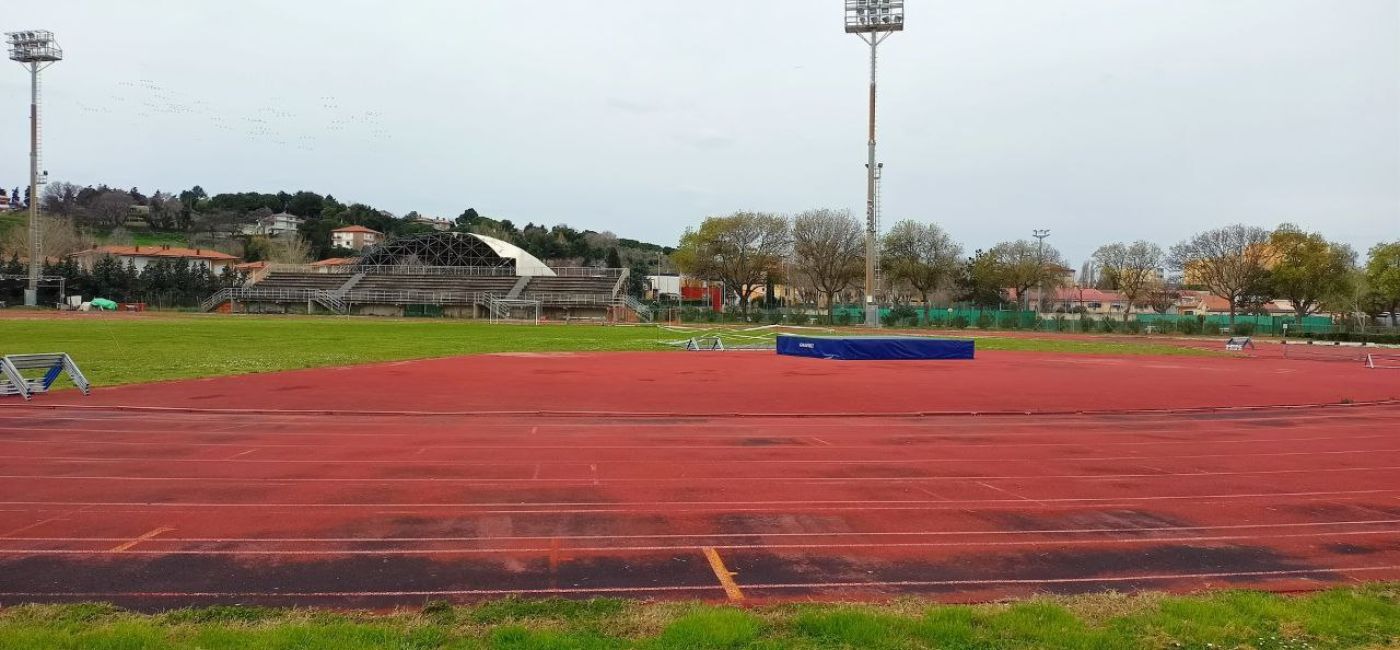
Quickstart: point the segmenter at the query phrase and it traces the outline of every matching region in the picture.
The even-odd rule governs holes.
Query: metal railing
[[[347,293],[343,298],[347,303],[358,304],[484,304],[486,292],[423,291],[411,290],[361,290],[357,289]]]
[[[551,271],[557,277],[579,277],[618,278],[624,275],[628,269],[592,267],[550,267],[474,266],[470,267],[411,265],[362,265],[322,266],[290,264],[269,264],[262,270],[264,274],[276,272],[306,274],[351,275],[357,273],[365,273],[371,275],[431,275],[455,277],[499,276],[514,277],[523,274],[518,271],[534,272],[523,275],[545,275],[539,271]]]
[[[336,292],[317,289],[262,289],[255,287],[224,288],[203,301],[200,308],[208,312],[229,301],[286,303],[316,302],[340,314],[348,313],[351,305],[360,304],[433,304],[480,305],[495,312],[499,306],[492,304],[504,299],[492,292],[474,292],[352,289],[338,296]],[[651,309],[630,296],[616,296],[603,293],[523,292],[517,299],[537,302],[546,306],[600,306],[611,307],[622,306],[635,311],[642,320],[651,320]]]
[[[596,294],[559,292],[533,292],[527,291],[520,294],[519,299],[539,301],[546,305],[569,305],[576,304],[613,305],[619,302],[617,298],[611,295],[600,293]]]
[[[223,303],[232,301],[289,303],[294,302],[315,302],[343,315],[348,311],[347,304],[327,291],[306,289],[265,289],[241,287],[222,289],[204,300],[201,304],[202,311],[211,311]]]
[[[653,317],[652,311],[650,307],[642,303],[632,296],[624,294],[620,296],[624,304],[638,315],[640,319],[646,322],[652,321]]]

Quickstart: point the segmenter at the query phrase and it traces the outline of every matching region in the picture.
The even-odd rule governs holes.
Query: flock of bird
[[[195,97],[148,79],[117,82],[104,103],[97,105],[79,100],[75,105],[85,113],[148,123],[157,120],[183,119],[197,128],[204,127],[231,135],[238,135],[247,141],[263,145],[272,145],[298,151],[314,152],[323,138],[356,138],[371,141],[391,140],[393,136],[383,122],[383,113],[371,110],[361,111],[343,109],[339,100],[332,96],[321,96],[312,101],[295,102],[279,97],[269,97],[263,106],[237,114],[206,100]],[[309,105],[304,110],[293,110],[300,105]]]

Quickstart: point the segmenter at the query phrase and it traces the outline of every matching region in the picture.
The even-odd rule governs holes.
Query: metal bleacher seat
[[[48,392],[60,375],[66,372],[75,385],[86,395],[90,393],[90,384],[70,357],[64,353],[43,353],[39,354],[17,354],[0,357],[0,396],[18,395],[27,400],[36,394]],[[44,370],[43,376],[35,378],[28,378],[23,375],[22,370]]]

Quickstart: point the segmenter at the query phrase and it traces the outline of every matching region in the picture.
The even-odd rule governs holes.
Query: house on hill
[[[139,272],[151,264],[163,260],[184,260],[192,266],[208,268],[216,274],[233,267],[240,262],[240,258],[224,253],[208,249],[173,247],[169,245],[101,246],[95,245],[91,248],[68,255],[82,268],[87,271],[92,271],[98,261],[106,257],[115,258],[123,266],[132,265]]]
[[[376,245],[384,241],[384,233],[362,226],[353,225],[331,230],[331,237],[333,246],[355,250],[362,250]]]
[[[305,220],[289,213],[283,212],[262,217],[244,229],[244,234],[253,235],[263,235],[273,237],[289,232],[295,233]]]

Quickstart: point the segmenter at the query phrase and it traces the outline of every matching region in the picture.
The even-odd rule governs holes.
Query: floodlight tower
[[[1043,245],[1044,239],[1050,235],[1050,229],[1033,229],[1033,237],[1037,239],[1037,255],[1039,260],[1043,260]]]
[[[47,172],[40,172],[40,109],[39,76],[42,71],[63,58],[63,52],[54,39],[52,32],[44,30],[29,30],[6,33],[10,59],[19,63],[29,71],[31,76],[31,138],[29,200],[29,275],[24,297],[26,306],[37,306],[37,289],[44,259],[42,244],[40,240],[42,235],[38,216],[39,186],[46,181]]]
[[[845,0],[845,32],[859,35],[870,47],[870,66],[867,179],[866,275],[865,290],[865,327],[879,327],[878,307],[876,303],[876,261],[878,253],[877,181],[879,170],[876,161],[876,115],[878,46],[894,32],[904,30],[904,0]]]
[[[1042,266],[1042,273],[1045,264],[1044,251],[1044,241],[1050,234],[1050,229],[1033,229],[1033,235],[1037,240],[1037,265]],[[1043,287],[1037,290],[1038,298],[1038,307],[1044,307],[1044,295]]]

